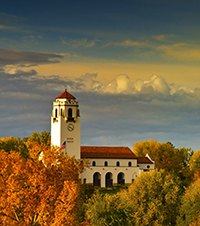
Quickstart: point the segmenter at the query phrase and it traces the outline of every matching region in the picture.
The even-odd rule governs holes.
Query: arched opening
[[[101,185],[101,176],[99,172],[95,172],[97,173],[94,173],[93,178],[93,186],[97,186],[100,187]]]
[[[120,167],[120,162],[118,160],[116,163],[117,168],[119,165]]]
[[[108,172],[105,177],[106,181],[106,187],[112,187],[113,185],[113,178],[112,173]]]
[[[108,166],[108,162],[106,160],[104,163],[104,166]]]
[[[96,162],[94,160],[92,163],[92,166],[96,166]]]
[[[70,107],[68,110],[68,117],[71,118],[72,118],[72,109]]]
[[[58,117],[58,109],[56,107],[55,112],[55,117]]]
[[[128,165],[130,168],[132,165],[132,164],[129,160]]]
[[[61,107],[61,116],[63,116],[63,109]]]
[[[117,177],[117,183],[121,185],[125,184],[125,177],[124,173],[120,172]]]

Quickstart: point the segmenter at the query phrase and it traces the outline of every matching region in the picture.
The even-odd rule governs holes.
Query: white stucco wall
[[[72,157],[75,156],[76,159],[80,159],[80,144],[81,140],[80,135],[81,132],[80,129],[81,120],[79,115],[77,115],[78,109],[78,104],[79,103],[74,100],[69,100],[71,101],[64,99],[57,99],[57,100],[53,102],[53,107],[51,119],[51,143],[59,147],[66,141],[66,148],[61,151],[66,152]],[[68,122],[68,109],[71,108],[72,110],[72,120]],[[69,124],[73,125],[73,129],[72,130],[68,130],[68,126]],[[56,113],[56,108],[57,110],[57,116]],[[62,116],[61,113],[61,108],[62,110]]]
[[[93,162],[97,163],[96,164],[96,166],[103,166],[101,167],[105,166],[105,162],[106,162],[109,164],[106,166],[110,167],[108,166],[113,166],[113,167],[117,166],[117,162],[119,162],[120,166],[119,164],[120,168],[121,166],[125,167],[129,167],[129,162],[131,162],[131,166],[137,167],[137,159],[108,159],[110,158],[106,159],[101,159],[93,158],[95,159],[90,158],[90,164],[91,168],[93,166]]]
[[[124,173],[124,179],[126,184],[132,183],[132,180],[137,178],[137,177],[139,174],[139,167],[127,167],[129,166],[123,167],[124,166],[116,167],[110,167],[112,166],[104,167],[97,166],[93,167],[92,166],[80,175],[83,182],[84,179],[86,179],[86,183],[90,183],[93,184],[93,177],[96,172],[100,173],[101,177],[101,187],[106,187],[106,182],[105,184],[106,178],[105,180],[107,172],[112,174],[113,184],[117,184],[118,183],[117,178],[119,173]]]

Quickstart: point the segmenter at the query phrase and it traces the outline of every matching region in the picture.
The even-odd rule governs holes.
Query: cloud
[[[104,87],[102,87],[103,92],[106,93],[118,94],[119,93],[128,93],[132,92],[130,90],[130,80],[128,76],[129,75],[119,74],[121,75],[117,75],[114,80],[113,80]]]
[[[168,57],[170,57],[178,60],[187,61],[199,61],[200,59],[200,46],[195,44],[181,43],[175,43],[177,44],[167,45],[161,45],[156,47],[156,50],[164,54]]]
[[[9,49],[0,49],[0,66],[11,65],[15,65],[17,64],[23,66],[29,66],[43,64],[47,64],[58,63],[60,58],[61,60],[63,57],[62,55],[50,53],[42,53],[26,52],[17,50]]]
[[[177,37],[177,36],[173,34],[169,35],[159,34],[161,35],[158,35],[152,36],[153,39],[159,41],[164,41],[162,42],[167,41],[173,41],[171,40]]]
[[[12,30],[16,28],[4,25],[0,25],[0,30]]]
[[[127,40],[129,39],[119,42],[110,42],[104,45],[104,47],[111,46],[127,47],[151,47],[150,43],[146,42],[137,41]]]
[[[101,83],[98,79],[98,73],[89,74],[91,73],[87,73],[74,80],[71,87],[69,85],[69,89],[78,92],[82,92],[82,91],[99,93],[104,94],[124,94],[134,96],[134,97],[144,101],[150,101],[154,99],[166,100],[175,101],[179,98],[193,95],[195,100],[196,96],[194,90],[189,87],[172,84],[167,83],[165,79],[161,76],[156,75],[152,75],[149,80],[145,80],[139,79],[133,82],[130,79],[128,75],[124,74],[117,75],[114,79],[106,84]]]
[[[89,39],[85,39],[75,40],[65,41],[65,39],[63,38],[61,38],[62,44],[68,45],[74,48],[80,48],[78,47],[89,48],[93,47],[99,42],[101,41],[99,39],[95,39],[90,41],[87,40]]]
[[[1,81],[0,92],[1,96],[0,105],[1,117],[0,121],[2,129],[0,133],[0,137],[12,135],[18,137],[30,136],[32,132],[50,131],[50,118],[53,99],[66,89],[76,97],[79,103],[81,112],[82,130],[82,145],[122,145],[131,147],[136,142],[147,139],[154,139],[160,142],[165,142],[169,141],[178,146],[186,146],[194,148],[193,141],[196,142],[195,147],[196,149],[199,134],[200,108],[200,88],[192,89],[188,87],[169,83],[161,76],[157,75],[153,75],[147,80],[138,79],[132,82],[127,74],[119,74],[112,80],[106,84],[102,83],[98,78],[98,73],[86,73],[75,79],[71,79],[67,77],[61,77],[57,75],[45,76],[39,75],[36,70],[27,70],[28,68],[19,67],[17,64],[11,67],[8,66],[0,68],[0,75]]]

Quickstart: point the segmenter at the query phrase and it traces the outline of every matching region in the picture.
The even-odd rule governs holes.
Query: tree
[[[101,194],[97,191],[88,202],[87,206],[86,217],[87,219],[91,220],[91,224],[94,226],[119,226],[123,225],[130,226],[132,225],[132,209],[130,205],[126,191],[122,191],[114,195],[105,194]]]
[[[37,142],[39,144],[46,144],[46,145],[50,144],[50,133],[45,131],[43,131],[43,133],[42,131],[40,135],[38,132],[33,132],[31,136],[29,137],[22,138],[24,139],[22,140],[26,143],[28,140],[31,141]]]
[[[192,156],[189,162],[189,165],[190,169],[194,174],[194,178],[196,179],[200,178],[200,152],[198,149]]]
[[[200,179],[198,179],[187,188],[183,197],[182,198],[182,204],[180,209],[180,213],[177,219],[177,225],[182,226],[198,226],[200,222]]]
[[[50,145],[50,136],[49,132],[43,131],[41,134],[41,136],[39,133],[35,132],[29,137],[24,137],[23,139],[19,138],[11,137],[13,136],[7,137],[2,137],[0,140],[0,150],[4,149],[3,150],[9,153],[12,151],[19,152],[21,153],[23,157],[27,158],[29,154],[28,151],[28,147],[27,149],[26,142],[29,141],[27,140],[36,142],[39,144],[43,144]]]
[[[164,170],[156,171],[151,171],[144,173],[134,181],[134,183],[129,187],[128,192],[129,199],[131,203],[133,211],[134,226],[147,226],[151,225],[162,226],[175,225],[176,217],[179,210],[180,197],[183,192],[180,185],[180,181],[177,178],[170,174],[165,174]]]
[[[40,145],[35,142],[30,141],[26,144],[29,150],[29,156],[27,159],[23,158],[19,152],[12,152],[8,153],[2,150],[0,152],[0,224],[4,226],[9,225],[13,226],[18,225],[22,226],[25,225],[77,225],[75,214],[79,207],[77,205],[78,189],[77,185],[80,181],[79,176],[81,172],[83,172],[85,166],[83,162],[65,155],[59,152],[54,148],[49,145],[43,144]],[[42,150],[42,161],[38,158]]]
[[[25,142],[20,138],[16,138],[11,136],[9,137],[2,137],[0,140],[0,150],[2,150],[2,149],[8,153],[10,153],[11,151],[20,152],[24,158],[28,157],[28,149],[25,144]]]
[[[164,173],[164,170],[156,171],[151,171],[141,174],[128,189],[129,190],[124,190],[114,195],[103,194],[97,193],[90,199],[87,205],[86,218],[91,220],[92,225],[97,226],[115,226],[119,225],[144,226],[154,225],[155,226],[167,226],[176,224],[176,217],[179,211],[180,203],[180,198],[184,191],[181,186],[180,180],[173,175]]]
[[[144,141],[139,142],[141,143],[136,143],[134,144],[134,148],[133,150],[137,157],[138,156],[144,156],[148,153],[154,162],[155,160],[155,168],[158,169],[165,169],[166,174],[167,173],[172,172],[176,174],[177,176],[181,171],[183,175],[187,173],[185,172],[188,171],[188,165],[190,157],[194,154],[193,150],[189,148],[180,148],[178,149],[173,146],[170,142],[164,143],[158,143],[157,141],[153,140],[150,141],[146,140]]]

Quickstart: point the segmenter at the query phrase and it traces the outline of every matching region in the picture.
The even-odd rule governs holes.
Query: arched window
[[[58,111],[56,107],[55,112],[55,117],[58,117]]]
[[[125,184],[125,177],[124,172],[123,174],[122,172],[118,174],[117,179],[117,183],[122,185]]]
[[[106,187],[112,187],[113,183],[113,177],[112,173],[108,172],[105,176],[105,180],[106,184],[105,183]]]
[[[95,172],[97,173],[94,173],[93,178],[93,186],[97,186],[100,187],[101,185],[101,174],[99,172]]]
[[[68,117],[71,118],[72,118],[72,109],[70,107],[68,110]]]
[[[132,165],[132,164],[129,160],[128,165],[130,168]]]
[[[96,162],[94,160],[92,163],[92,166],[96,166]]]
[[[120,162],[118,160],[116,163],[116,166],[120,166]]]
[[[108,166],[108,162],[106,160],[104,163],[104,166]]]

